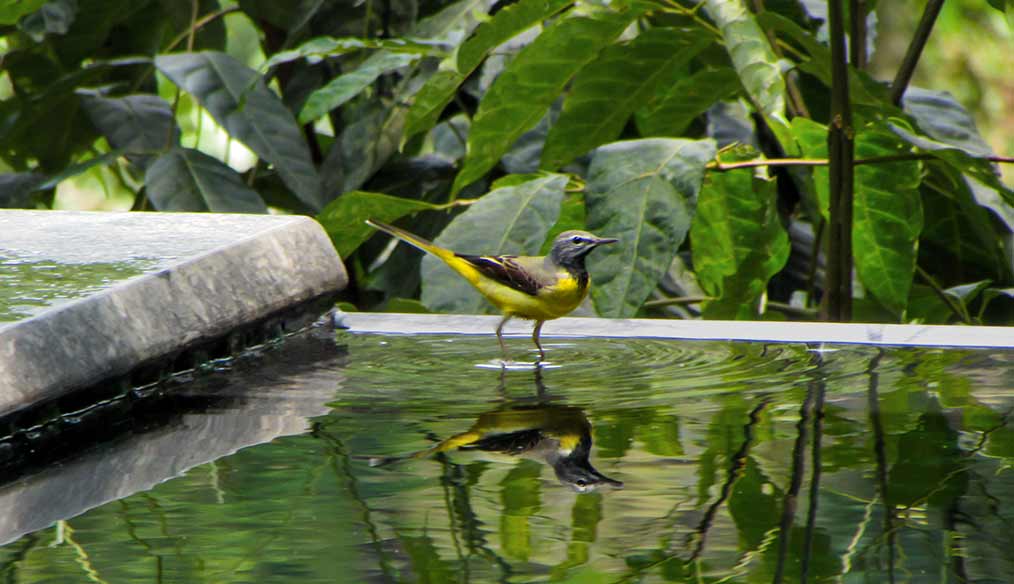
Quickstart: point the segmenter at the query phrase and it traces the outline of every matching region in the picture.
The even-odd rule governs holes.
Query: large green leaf
[[[591,260],[590,272],[595,283],[592,293],[598,311],[603,317],[633,317],[644,301],[656,287],[670,265],[690,226],[691,209],[703,179],[705,165],[714,157],[716,146],[712,140],[644,139],[618,142],[598,148],[591,162],[586,196],[588,228],[599,235],[620,238],[618,243],[596,251]]]
[[[404,141],[418,133],[427,131],[435,125],[445,107],[450,103],[461,84],[493,49],[518,34],[555,14],[570,4],[569,0],[522,0],[502,9],[488,21],[480,25],[473,36],[460,47],[456,57],[450,57],[442,63],[440,69],[418,93],[408,113]]]
[[[479,178],[492,168],[519,136],[536,125],[562,90],[578,70],[596,57],[601,48],[612,42],[639,12],[629,8],[620,12],[604,9],[581,13],[572,12],[561,18],[521,51],[496,80],[482,99],[468,138],[468,154],[452,189],[455,193]]]
[[[136,94],[117,98],[109,98],[97,96],[87,96],[82,99],[82,106],[94,125],[106,138],[112,147],[122,150],[128,154],[138,154],[143,155],[133,161],[145,169],[149,160],[146,156],[179,144],[180,130],[176,125],[171,106],[164,100],[156,95],[144,94]]]
[[[916,160],[863,165],[855,166],[853,250],[857,272],[866,289],[886,308],[900,318],[904,313],[916,264],[918,239],[923,225],[922,203],[918,188],[921,182],[922,164]],[[897,155],[907,152],[909,148],[894,134],[880,126],[868,125],[857,131],[855,159]],[[807,157],[827,158],[827,129],[812,120],[796,117],[792,124],[793,131]],[[827,216],[829,180],[827,167],[815,167],[814,176],[822,213]]]
[[[419,59],[419,55],[408,53],[398,53],[383,51],[374,54],[353,70],[335,78],[325,85],[310,94],[299,115],[299,123],[304,124],[309,123],[325,115],[354,97],[367,88],[381,75],[412,64]]]
[[[907,142],[935,156],[966,176],[965,181],[979,205],[989,209],[1007,225],[1008,229],[1014,230],[1014,192],[1002,182],[994,165],[984,158],[993,155],[992,149],[980,135],[970,114],[948,92],[938,92],[911,87],[905,94],[904,105],[906,112],[910,114],[926,135],[920,135],[902,120],[896,120],[890,126],[891,130]]]
[[[741,83],[756,106],[765,117],[785,123],[786,88],[778,60],[766,36],[743,0],[705,0],[704,9],[720,28],[726,49],[740,78]]]
[[[617,138],[632,113],[647,102],[662,80],[670,76],[672,67],[683,67],[712,42],[712,36],[700,29],[653,28],[643,32],[630,42],[610,46],[603,50],[599,58],[585,66],[576,76],[557,123],[550,129],[542,154],[541,167],[554,170],[596,147]]]
[[[259,213],[267,213],[267,207],[258,194],[244,184],[236,172],[218,160],[196,150],[184,148],[175,148],[156,159],[148,168],[145,175],[145,185],[148,198],[159,211],[197,211]]]
[[[339,254],[344,258],[349,255],[373,234],[377,231],[364,223],[366,219],[373,219],[385,222],[392,222],[402,217],[419,211],[439,208],[424,201],[391,196],[386,194],[360,191],[351,191],[343,194],[337,199],[328,204],[316,218],[321,223],[332,240]]]
[[[242,142],[276,169],[281,178],[299,199],[313,209],[320,209],[322,205],[320,182],[303,135],[292,114],[275,94],[266,87],[258,74],[229,55],[216,52],[204,52],[164,55],[156,56],[155,63],[159,70],[177,85],[195,97],[229,134]]]
[[[503,184],[511,185],[494,189],[453,220],[435,240],[436,244],[464,253],[534,255],[538,253],[549,232],[557,221],[569,177],[557,174],[542,174],[521,177]],[[440,312],[471,313],[490,312],[491,307],[471,285],[436,258],[427,255],[422,262],[422,302],[432,310]]]
[[[678,136],[683,133],[693,120],[705,112],[717,102],[729,98],[741,90],[738,76],[733,70],[726,68],[704,69],[683,78],[668,86],[649,103],[636,117],[638,128],[643,136]]]
[[[751,168],[733,171],[709,174],[702,188],[691,232],[694,267],[703,290],[714,299],[704,304],[703,317],[715,319],[756,319],[759,315],[759,301],[766,289],[768,281],[786,264],[790,249],[788,237],[780,222],[777,210],[775,181],[756,176]],[[757,157],[752,149],[744,148],[747,152],[733,158],[750,159]]]
[[[944,162],[932,162],[927,165],[929,171],[923,181],[921,189],[925,219],[919,248],[921,264],[934,267],[933,276],[942,284],[947,285],[984,277],[1004,282],[1010,276],[1011,268],[1004,254],[1002,237],[998,237],[988,210],[977,204],[964,176]]]

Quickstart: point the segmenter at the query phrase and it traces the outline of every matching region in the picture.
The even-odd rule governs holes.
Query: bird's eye
[[[583,243],[584,239],[580,236],[576,235],[571,237],[571,242],[577,244]]]
[[[583,479],[579,479],[575,481],[575,484],[579,487],[583,487],[587,486],[587,482]]]

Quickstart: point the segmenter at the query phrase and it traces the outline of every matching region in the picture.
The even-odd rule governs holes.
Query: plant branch
[[[716,160],[708,163],[705,169],[721,172],[739,169],[766,166],[829,166],[829,159],[787,158],[782,159],[760,159],[727,163]],[[852,160],[854,166],[918,160],[932,160],[938,158],[930,153],[906,153],[902,154],[864,158]],[[995,163],[1014,164],[1014,157],[1000,156],[988,156],[977,159]]]
[[[866,49],[867,39],[866,16],[868,9],[866,0],[850,0],[850,31],[849,35],[850,39],[850,62],[853,67],[859,70],[865,69],[867,62],[867,54]]]
[[[923,50],[945,0],[928,0],[921,19],[896,75],[891,87],[891,100],[893,104],[900,106],[902,98],[913,75]]]
[[[854,187],[854,163],[855,145],[849,91],[848,67],[843,16],[843,0],[828,0],[832,76],[830,120],[828,131],[829,185],[828,263],[826,275],[826,287],[827,300],[824,318],[831,321],[846,322],[851,320],[853,251],[852,238]]]

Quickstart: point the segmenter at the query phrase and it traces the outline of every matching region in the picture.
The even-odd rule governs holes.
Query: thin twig
[[[830,115],[828,128],[829,189],[828,256],[825,291],[827,297],[825,320],[844,322],[851,321],[852,303],[852,274],[853,262],[852,229],[853,225],[855,137],[852,119],[843,15],[843,0],[828,0],[828,21],[830,32],[831,64],[832,73]]]

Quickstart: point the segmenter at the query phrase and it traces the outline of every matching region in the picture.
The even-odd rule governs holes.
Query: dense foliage
[[[0,207],[48,207],[60,181],[100,167],[133,193],[135,210],[266,212],[270,209],[315,215],[328,230],[354,278],[347,299],[361,308],[471,312],[487,309],[479,297],[428,257],[419,270],[416,252],[392,248],[362,223],[370,217],[399,224],[461,251],[538,254],[557,232],[578,226],[622,241],[593,255],[594,310],[603,316],[672,315],[717,318],[815,318],[822,291],[829,183],[826,165],[832,67],[823,2],[770,1],[757,13],[743,0],[627,0],[576,4],[557,0],[421,0],[306,0],[286,4],[267,0],[56,0],[0,4],[3,55],[0,105]],[[853,49],[849,79],[855,149],[853,249],[857,277],[855,320],[1008,323],[1014,319],[1011,250],[1014,192],[1004,184],[969,113],[944,90],[910,88],[895,106],[890,87],[864,72],[865,52]],[[234,140],[253,152],[248,168],[193,136],[193,111],[206,112]],[[266,60],[255,68],[243,60],[231,18],[253,25]],[[860,35],[877,4],[868,1],[869,15],[853,15],[852,32]]]

